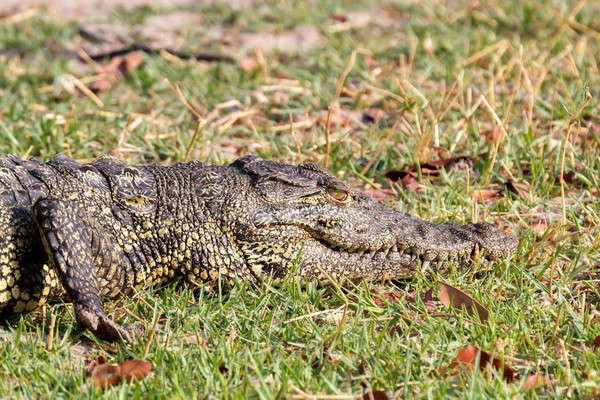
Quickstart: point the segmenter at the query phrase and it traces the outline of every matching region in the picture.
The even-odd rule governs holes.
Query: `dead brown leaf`
[[[103,356],[99,356],[88,366],[89,376],[88,381],[93,384],[103,389],[124,381],[128,383],[134,380],[140,380],[146,377],[151,372],[151,363],[147,361],[137,359],[127,360],[120,364],[106,364],[106,360]]]
[[[333,14],[329,17],[333,20],[337,22],[347,22],[348,19],[346,15],[340,14]]]
[[[506,188],[510,191],[517,194],[520,198],[526,199],[530,197],[529,195],[531,190],[533,186],[527,183],[520,183],[515,181],[514,179],[508,178],[505,183]]]
[[[498,359],[491,356],[488,352],[480,350],[477,346],[469,345],[459,350],[456,358],[449,364],[448,369],[452,369],[452,375],[458,374],[461,370],[471,372],[475,366],[478,357],[479,355],[479,361],[478,368],[483,371],[490,363],[494,369],[502,372],[504,379],[508,382],[513,382],[517,376],[516,371],[505,363]],[[446,369],[442,368],[441,367],[441,373]]]
[[[418,182],[417,177],[412,175],[413,174],[409,174],[407,175],[401,179],[401,183],[403,187],[408,189],[412,192],[416,192],[420,190],[421,186]]]
[[[253,71],[257,66],[257,63],[255,59],[250,57],[243,57],[240,61],[240,66],[244,71],[249,72]]]
[[[120,374],[120,367],[115,364],[102,364],[95,367],[92,371],[90,376],[89,381],[101,388],[106,388],[116,384],[120,382],[122,378]]]
[[[438,281],[440,288],[437,298],[447,307],[451,306],[454,308],[460,310],[463,306],[467,313],[471,315],[478,314],[481,322],[487,322],[489,311],[470,296],[459,289],[440,281]]]
[[[425,294],[423,300],[424,305],[427,312],[431,313],[432,312],[436,309],[436,305],[433,298],[433,288],[430,288]]]
[[[533,230],[536,235],[536,236],[539,240],[544,234],[548,228],[548,224],[546,222],[539,220],[535,220],[531,225],[532,230]]]
[[[362,192],[371,197],[376,201],[379,202],[391,200],[396,200],[397,196],[394,190],[386,188],[382,189],[374,189],[369,186]]]
[[[143,60],[141,53],[135,52],[124,56],[123,61],[119,66],[119,70],[123,75],[131,73],[139,67]]]
[[[86,366],[86,370],[88,374],[97,366],[102,365],[106,363],[106,360],[104,356],[103,355],[99,355]]]
[[[380,390],[375,390],[366,393],[362,396],[362,400],[387,400],[391,399],[389,397],[384,391]]]
[[[536,389],[550,383],[550,381],[547,376],[536,374],[532,374],[526,378],[523,384],[522,389],[524,391],[528,391]]]
[[[597,335],[593,341],[592,341],[591,345],[592,349],[596,350],[600,349],[600,335]]]
[[[481,131],[481,135],[485,137],[488,144],[490,143],[494,143],[500,139],[503,135],[503,134],[502,130],[500,126],[496,126],[492,131],[488,130]]]
[[[368,124],[373,123],[378,123],[384,118],[386,114],[385,113],[382,109],[378,108],[370,108],[366,110],[365,110],[362,115],[362,120],[363,122]]]
[[[112,81],[107,78],[99,78],[88,85],[89,88],[95,92],[97,92],[108,91],[112,86]]]
[[[443,158],[438,160],[420,164],[420,168],[421,176],[426,177],[438,177],[442,168],[447,170],[457,163],[472,163],[476,160],[474,157],[462,156],[455,157]],[[412,165],[402,170],[390,170],[385,173],[386,177],[393,181],[400,181],[404,188],[408,188],[412,191],[416,191],[419,187],[418,180],[418,168],[416,165]]]
[[[88,86],[92,91],[99,92],[109,90],[115,82],[119,80],[124,76],[131,73],[139,67],[143,60],[142,55],[138,52],[134,52],[123,57],[117,56],[112,58],[109,63],[98,67],[96,72],[100,75],[99,78],[91,82]]]
[[[477,189],[470,196],[472,201],[478,202],[492,200],[496,200],[502,197],[502,193],[496,190],[492,189]]]
[[[137,359],[131,359],[123,362],[120,366],[120,373],[124,380],[128,383],[134,380],[141,380],[147,376],[148,376],[151,370],[152,364],[148,361]]]
[[[371,287],[374,294],[382,297],[386,299],[390,303],[397,303],[404,299],[404,292],[394,290],[386,292],[379,287]],[[386,306],[386,305],[383,301],[376,297],[373,297],[373,301],[377,306],[382,308]]]

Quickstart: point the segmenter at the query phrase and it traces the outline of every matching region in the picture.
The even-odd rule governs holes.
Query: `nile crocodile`
[[[0,157],[0,319],[37,308],[48,302],[68,298],[73,304],[77,321],[99,337],[108,340],[131,339],[131,332],[112,321],[105,312],[100,298],[112,298],[177,278],[202,283],[239,280],[257,282],[268,278],[279,279],[291,270],[301,279],[325,280],[324,271],[336,280],[376,280],[409,277],[418,270],[428,268],[442,272],[451,265],[467,267],[476,253],[482,263],[513,256],[518,243],[515,237],[487,224],[430,223],[386,207],[348,186],[314,163],[293,166],[249,156],[239,159],[228,166],[208,166],[200,162],[179,163],[172,166],[130,166],[113,157],[105,157],[89,163],[79,163],[66,156],[59,155],[47,163],[10,156]]]

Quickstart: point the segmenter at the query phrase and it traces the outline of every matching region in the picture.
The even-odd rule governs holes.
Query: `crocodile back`
[[[51,169],[49,166],[36,160],[23,160],[11,155],[0,157],[0,206],[5,207],[22,207],[29,208],[39,199],[48,193],[48,188],[44,182],[33,174],[32,171],[39,171],[45,169]],[[47,173],[52,173],[48,170]]]

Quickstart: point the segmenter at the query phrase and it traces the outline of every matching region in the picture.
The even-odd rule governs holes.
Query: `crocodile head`
[[[296,276],[323,279],[322,269],[337,279],[377,280],[412,276],[418,269],[446,270],[451,262],[456,267],[467,267],[475,257],[483,263],[513,256],[518,244],[517,238],[488,224],[429,223],[381,205],[363,194],[351,189],[324,169],[312,163],[305,163],[299,166],[287,165],[250,156],[239,159],[230,166],[238,186],[241,190],[228,201],[227,214],[235,244],[240,250],[249,269],[260,279],[270,275],[280,279],[296,264]]]

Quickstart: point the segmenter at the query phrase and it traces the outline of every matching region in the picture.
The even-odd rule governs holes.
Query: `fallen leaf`
[[[456,367],[460,367],[468,372],[472,372],[479,350],[476,346],[468,345],[468,346],[459,350],[457,356],[453,359],[449,365],[449,368],[453,369],[452,375],[455,375],[459,372]]]
[[[362,396],[362,400],[386,400],[390,399],[389,397],[384,391],[380,390],[373,390],[373,391],[366,393]]]
[[[378,108],[370,108],[363,112],[362,117],[362,122],[366,123],[367,124],[380,122],[385,116],[385,112],[382,110]]]
[[[397,196],[394,190],[388,188],[380,189],[374,189],[369,186],[362,192],[365,194],[373,198],[374,201],[380,202],[390,200],[396,200]]]
[[[95,92],[100,92],[109,90],[112,86],[112,83],[109,79],[105,78],[101,78],[92,82],[88,85],[89,89],[93,90]]]
[[[438,160],[420,164],[420,170],[421,176],[438,177],[442,168],[447,170],[455,164],[466,163],[472,164],[477,159],[473,157],[463,156],[457,156],[459,157],[442,158]],[[416,191],[419,187],[418,180],[418,169],[416,165],[412,165],[402,170],[390,170],[385,173],[385,176],[393,181],[401,181],[404,188],[408,188],[412,191]]]
[[[472,201],[478,202],[490,200],[495,200],[500,198],[501,197],[501,193],[496,190],[490,189],[477,189],[472,193],[470,197]]]
[[[130,74],[139,67],[143,60],[142,56],[139,52],[135,52],[125,56],[122,63],[119,65],[119,69],[123,75]]]
[[[519,197],[523,198],[524,199],[529,198],[529,194],[533,186],[529,184],[523,183],[519,183],[511,179],[508,179],[505,183],[506,188],[510,191],[519,195]]]
[[[348,19],[346,15],[340,14],[333,14],[329,17],[333,20],[337,22],[347,22]]]
[[[592,341],[591,345],[592,349],[596,350],[600,348],[600,335],[597,335],[593,341]]]
[[[523,384],[522,389],[524,391],[528,391],[533,390],[545,385],[549,382],[549,380],[546,376],[537,374],[532,374],[526,378]]]
[[[454,308],[460,310],[463,306],[467,313],[471,315],[478,314],[481,322],[487,322],[489,311],[470,296],[459,289],[440,281],[438,281],[440,288],[437,298],[447,307],[451,306]]]
[[[99,92],[109,90],[113,84],[122,78],[122,77],[131,73],[139,67],[143,60],[142,55],[138,52],[134,52],[123,57],[117,56],[113,57],[107,64],[96,67],[96,72],[99,74],[99,78],[91,82],[88,86],[92,91]]]
[[[119,365],[113,364],[102,364],[95,367],[92,371],[90,377],[90,381],[99,387],[104,389],[111,386],[116,384],[121,381],[122,377],[120,374],[120,369]]]
[[[89,374],[96,366],[102,365],[106,363],[106,360],[104,356],[103,355],[99,355],[91,362],[87,365],[86,369]]]
[[[244,71],[249,72],[253,71],[257,66],[257,61],[253,58],[247,57],[243,57],[240,61],[240,66]]]
[[[549,287],[550,287],[550,280],[546,278],[542,278],[540,281],[544,286]]]
[[[421,186],[418,182],[417,177],[409,174],[410,175],[407,175],[401,179],[401,183],[404,188],[408,188],[411,192],[417,192],[421,187]]]
[[[150,362],[138,359],[133,359],[122,362],[120,366],[120,373],[124,380],[129,383],[133,380],[141,380],[147,376],[150,372],[152,366]]]
[[[480,370],[484,370],[490,363],[494,369],[502,372],[504,379],[508,382],[513,382],[516,378],[516,371],[505,363],[498,359],[491,356],[488,352],[480,350],[477,346],[469,345],[459,350],[456,358],[449,364],[448,368],[453,370],[452,375],[455,375],[459,373],[461,369],[471,373],[475,365],[478,355],[479,357],[479,362],[478,366]],[[445,370],[443,367],[440,372]]]
[[[501,129],[500,126],[496,126],[493,131],[487,130],[481,131],[481,135],[485,137],[488,144],[497,142],[504,134]]]
[[[88,380],[101,388],[106,388],[116,384],[123,380],[128,383],[134,380],[140,380],[146,377],[151,372],[151,363],[147,361],[137,359],[127,360],[120,364],[105,364],[106,360],[103,356],[99,356],[88,366],[89,376]]]
[[[403,299],[404,299],[404,293],[400,291],[395,291],[393,290],[388,292],[384,292],[380,287],[376,286],[371,288],[374,294],[385,298],[388,303],[397,303]],[[385,307],[385,303],[377,297],[373,297],[374,303],[379,307]]]
[[[429,288],[424,295],[423,300],[424,305],[427,312],[432,312],[436,309],[436,305],[433,298],[433,288]]]
[[[542,237],[543,237],[548,228],[548,224],[543,221],[537,220],[531,224],[531,227],[533,231],[538,239]]]

